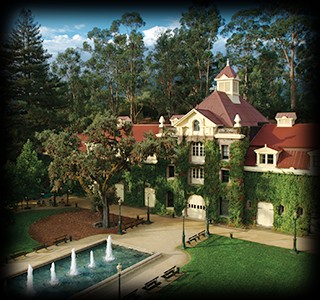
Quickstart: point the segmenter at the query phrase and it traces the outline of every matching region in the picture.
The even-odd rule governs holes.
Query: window
[[[221,170],[221,181],[225,183],[228,183],[229,181],[229,170]]]
[[[277,160],[279,156],[282,151],[282,149],[276,149],[268,147],[265,143],[264,147],[254,150],[257,156],[257,165],[260,167],[264,167],[268,168],[273,167],[277,167]]]
[[[259,163],[262,164],[273,164],[274,162],[274,155],[272,154],[260,154],[259,157]]]
[[[204,169],[202,168],[195,168],[195,167],[190,169],[190,183],[193,184],[200,184],[200,185],[204,184]]]
[[[302,216],[304,213],[304,211],[302,207],[298,207],[297,209],[297,213],[298,217]]]
[[[192,149],[192,156],[204,156],[204,147],[203,143],[199,142],[195,142],[194,144],[193,142]]]
[[[200,131],[200,124],[198,120],[195,120],[193,124],[193,130],[196,131]]]
[[[204,172],[203,168],[192,168],[192,178],[199,179],[203,179],[204,177]]]
[[[221,147],[221,151],[222,159],[229,159],[229,146],[227,145],[222,145]]]
[[[283,205],[279,205],[277,208],[278,214],[280,217],[284,212],[284,206]]]
[[[233,85],[233,93],[239,94],[239,83],[238,82],[234,82]]]
[[[320,156],[318,155],[316,156],[314,156],[313,159],[313,167],[318,168],[320,167]]]
[[[230,82],[225,82],[225,92],[228,93],[229,92],[230,94],[231,91],[230,86]]]
[[[174,196],[172,192],[170,191],[168,191],[167,194],[167,207],[173,207],[174,205]]]
[[[174,177],[175,175],[175,170],[174,165],[169,165],[167,169],[167,177],[170,178]]]
[[[228,216],[229,201],[227,199],[220,197],[219,200],[219,215],[222,216]]]

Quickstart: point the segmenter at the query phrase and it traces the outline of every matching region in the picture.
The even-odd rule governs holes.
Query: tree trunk
[[[290,69],[290,90],[291,106],[291,110],[294,110],[295,108],[296,89],[295,78],[294,61],[295,52],[294,54],[294,48],[292,48],[291,51]]]
[[[109,206],[106,195],[104,195],[102,196],[103,206],[103,217],[102,222],[103,228],[109,228],[111,226],[110,221],[109,214],[110,216],[109,211]]]

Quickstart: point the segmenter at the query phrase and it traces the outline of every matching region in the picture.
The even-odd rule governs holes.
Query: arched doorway
[[[193,195],[189,197],[187,207],[187,216],[191,218],[203,220],[205,220],[206,217],[205,202],[202,196],[198,195]]]

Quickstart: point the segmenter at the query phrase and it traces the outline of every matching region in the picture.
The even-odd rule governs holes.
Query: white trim
[[[310,171],[308,170],[297,169],[289,168],[276,168],[272,167],[268,168],[264,167],[263,168],[256,166],[244,166],[244,171],[253,172],[264,172],[279,173],[286,174],[305,175],[311,175]]]
[[[228,133],[218,133],[214,135],[214,138],[217,139],[232,139],[239,140],[244,138],[245,136],[244,134]]]

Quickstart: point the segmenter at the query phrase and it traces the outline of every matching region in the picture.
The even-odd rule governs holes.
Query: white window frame
[[[256,164],[258,167],[262,167],[266,168],[270,167],[274,168],[277,167],[277,162],[279,155],[280,154],[282,150],[278,150],[280,151],[271,148],[266,145],[264,147],[254,150],[254,151],[256,154]]]
[[[190,167],[190,183],[193,184],[204,184],[204,168],[200,167],[201,168],[196,167],[192,167],[191,169]]]

